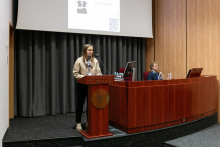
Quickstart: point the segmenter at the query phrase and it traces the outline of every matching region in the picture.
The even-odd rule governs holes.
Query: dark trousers
[[[76,123],[81,123],[81,119],[83,110],[83,106],[85,102],[86,96],[87,98],[88,86],[83,84],[77,83],[77,89],[76,87],[77,91],[77,98],[76,113]],[[88,111],[87,113],[87,121],[88,119]]]

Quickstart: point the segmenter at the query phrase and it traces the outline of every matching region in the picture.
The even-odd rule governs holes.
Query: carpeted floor
[[[75,119],[75,114],[67,114],[65,115],[59,114],[54,116],[50,115],[43,116],[34,118],[15,118],[10,120],[10,127],[6,133],[4,137],[3,142],[6,141],[6,142],[15,141],[25,141],[29,140],[48,139],[53,138],[74,137],[81,137],[81,133],[80,135],[75,129],[72,128],[76,126]],[[85,130],[86,116],[86,114],[84,112],[82,119],[82,125]]]
[[[3,142],[12,142],[23,141],[38,140],[47,139],[64,138],[68,138],[77,137],[81,138],[82,135],[77,131],[75,130],[76,126],[75,119],[75,113],[73,114],[68,114],[64,115],[60,114],[54,116],[50,115],[43,116],[34,118],[15,118],[10,120],[10,127],[7,131],[3,139]],[[123,136],[127,134],[113,127],[109,126],[109,131],[113,133],[113,136],[105,137],[106,138],[112,137]],[[86,117],[86,113],[83,113],[82,118],[82,126],[83,130],[88,130],[85,126],[87,120]],[[95,138],[94,140],[101,139],[99,138]]]
[[[220,147],[220,123],[218,123],[214,125],[201,131],[188,135],[183,137],[166,142],[165,143],[172,146],[183,147]]]
[[[151,131],[129,134],[123,132],[113,127],[109,126],[109,130],[114,136],[100,137],[102,138],[87,139],[84,137],[74,129],[76,124],[75,121],[75,114],[67,114],[65,115],[59,114],[54,116],[49,115],[33,118],[15,118],[10,120],[10,127],[7,131],[3,139],[4,147],[15,146],[23,147],[28,145],[31,146],[61,146],[59,145],[68,146],[78,146],[82,145],[89,146],[116,146],[163,146],[165,140],[171,140],[168,138],[173,138],[176,136],[181,136],[181,134],[189,133],[190,130],[194,131],[217,122],[217,114],[214,115],[193,123],[185,124],[178,126],[169,128],[165,128],[160,130]],[[178,143],[176,146],[213,146],[220,146],[220,141],[216,139],[220,138],[220,125],[216,125],[211,127],[204,133],[187,138],[185,142],[182,140],[178,141],[175,140],[167,142],[174,145]],[[82,125],[84,130],[88,129],[84,127],[86,122],[86,115],[84,112],[82,119]],[[185,128],[187,130],[182,130]]]

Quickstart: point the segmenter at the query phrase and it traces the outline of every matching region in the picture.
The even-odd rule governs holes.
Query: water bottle
[[[114,81],[117,81],[117,74],[118,73],[114,72]]]
[[[118,76],[118,81],[120,81],[120,73],[118,73],[117,78]]]
[[[115,81],[118,81],[118,74],[119,73],[115,72]]]
[[[116,71],[116,80],[114,81],[118,81],[118,73]]]
[[[120,74],[119,72],[118,75],[118,81],[121,81]]]
[[[167,79],[168,80],[170,80],[170,74],[168,72]]]
[[[120,73],[120,81],[122,81],[122,73]]]
[[[121,81],[124,81],[123,74],[122,72],[121,75]]]
[[[172,76],[170,72],[170,81],[172,78]]]

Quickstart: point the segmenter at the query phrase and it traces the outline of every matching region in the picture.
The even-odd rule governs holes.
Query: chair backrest
[[[147,79],[148,74],[152,71],[147,71],[143,73],[144,79],[144,80],[148,80]]]
[[[124,73],[125,69],[126,68],[119,68],[119,73]]]
[[[129,77],[125,77],[124,80],[125,81],[132,81],[132,73]],[[125,69],[126,68],[119,68],[119,73],[124,73]]]

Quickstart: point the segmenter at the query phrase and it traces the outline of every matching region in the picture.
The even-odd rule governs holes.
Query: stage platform
[[[186,123],[179,125],[155,130],[130,134],[124,133],[124,132],[113,127],[109,126],[109,131],[114,134],[111,136],[91,139],[87,139],[75,130],[76,123],[75,122],[75,114],[69,114],[63,115],[59,114],[54,116],[49,115],[33,118],[15,118],[10,120],[10,127],[5,134],[3,141],[3,147],[41,147],[70,147],[77,146],[114,147],[120,146],[121,147],[145,147],[151,146],[155,147],[164,146],[164,142],[197,132],[203,129],[211,126],[217,123],[217,112],[216,114],[192,122]],[[83,129],[85,129],[86,115],[84,112],[82,121],[83,123]]]
[[[220,147],[220,124],[218,123],[214,125],[203,130],[186,136],[176,139],[166,142],[165,143],[165,147]]]

